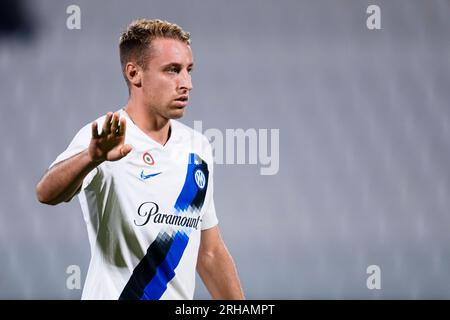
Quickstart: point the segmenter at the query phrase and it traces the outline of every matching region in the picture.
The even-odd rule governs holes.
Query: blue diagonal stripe
[[[156,273],[152,279],[145,288],[141,300],[159,300],[167,288],[167,284],[172,280],[175,275],[175,270],[179,263],[190,238],[182,231],[178,231],[175,235],[172,245],[165,259],[158,267]]]
[[[187,172],[185,182],[183,186],[182,190],[174,206],[177,211],[180,212],[186,211],[188,209],[195,197],[198,189],[195,183],[194,176],[194,170],[196,167],[195,161],[196,159],[196,155],[192,153],[189,156],[189,160]]]

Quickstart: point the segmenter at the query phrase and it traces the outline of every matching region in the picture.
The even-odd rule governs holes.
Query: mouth
[[[175,101],[177,106],[184,107],[188,104],[189,96],[187,95],[183,95],[181,96],[180,96],[173,101]]]

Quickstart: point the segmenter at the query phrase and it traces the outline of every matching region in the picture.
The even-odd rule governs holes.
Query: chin
[[[183,117],[184,113],[184,109],[179,109],[181,110],[175,110],[171,112],[170,113],[169,118],[172,119],[178,119]]]

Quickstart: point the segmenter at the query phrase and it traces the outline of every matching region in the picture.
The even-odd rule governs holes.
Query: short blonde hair
[[[119,42],[120,60],[123,74],[128,85],[128,80],[125,73],[125,67],[128,62],[133,61],[137,63],[140,67],[145,68],[149,57],[149,48],[150,50],[152,40],[159,38],[169,38],[181,41],[189,45],[190,43],[190,36],[189,32],[184,31],[181,27],[176,24],[167,21],[156,19],[151,20],[147,19],[139,19],[130,23],[125,31],[121,33]]]

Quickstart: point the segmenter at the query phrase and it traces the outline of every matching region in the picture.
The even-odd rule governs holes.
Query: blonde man
[[[77,194],[87,226],[91,250],[91,260],[82,295],[82,299],[193,299],[196,269],[214,299],[244,299],[243,294],[235,266],[219,232],[213,197],[213,158],[210,144],[204,136],[175,120],[183,116],[192,88],[191,72],[194,64],[189,35],[177,25],[166,21],[141,19],[131,23],[120,38],[120,57],[123,74],[129,89],[129,99],[126,106],[114,113],[110,112],[80,130],[65,151],[58,156],[36,187],[37,196],[40,202],[53,205],[69,201]]]

